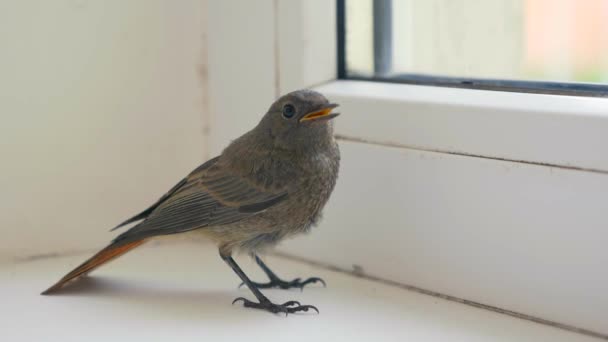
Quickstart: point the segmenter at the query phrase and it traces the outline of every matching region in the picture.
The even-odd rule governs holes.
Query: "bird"
[[[329,102],[325,96],[315,90],[301,89],[281,96],[272,104],[255,127],[230,143],[218,156],[207,161],[196,168],[147,209],[119,224],[112,231],[136,222],[132,227],[119,235],[107,246],[70,272],[41,294],[46,295],[55,293],[67,283],[87,274],[102,265],[117,258],[149,241],[173,234],[183,234],[203,236],[213,241],[218,249],[219,255],[256,297],[257,302],[240,296],[231,303],[242,301],[244,307],[286,314],[312,310],[320,312],[314,305],[303,305],[293,300],[281,304],[272,302],[259,290],[266,288],[302,288],[307,284],[319,282],[326,285],[322,279],[314,277],[302,281],[299,277],[291,281],[281,280],[258,255],[286,238],[308,232],[320,222],[323,209],[335,187],[340,166],[340,151],[334,136],[333,119],[340,114],[333,111],[339,105]],[[233,259],[232,254],[244,252],[250,255],[270,279],[267,283],[254,283]]]

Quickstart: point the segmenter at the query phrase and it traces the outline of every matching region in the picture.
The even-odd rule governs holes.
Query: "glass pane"
[[[471,78],[571,82],[608,83],[608,0],[345,0],[346,21],[345,40],[346,67],[348,76],[376,76],[389,77],[401,74],[415,74]],[[378,64],[379,59],[383,59],[384,67]]]

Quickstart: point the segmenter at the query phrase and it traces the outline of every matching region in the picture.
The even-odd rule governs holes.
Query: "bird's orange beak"
[[[339,115],[339,113],[332,113],[332,110],[337,107],[338,107],[338,104],[330,104],[325,107],[319,110],[314,111],[306,114],[299,120],[300,122],[318,120],[328,120],[333,118]]]

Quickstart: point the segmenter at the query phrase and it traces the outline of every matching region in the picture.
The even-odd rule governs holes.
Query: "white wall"
[[[0,1],[0,219],[0,259],[61,251],[65,249],[98,247],[113,238],[107,230],[158,197],[206,157],[204,140],[205,90],[205,0],[173,1],[165,0],[57,1],[27,0],[23,1]]]

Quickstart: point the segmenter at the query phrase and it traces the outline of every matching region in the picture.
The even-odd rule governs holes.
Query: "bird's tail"
[[[139,246],[145,242],[145,240],[140,240],[124,244],[125,243],[113,243],[103,249],[62,278],[55,284],[40,294],[44,295],[51,294],[55,292],[68,282],[72,280],[88,273],[100,266],[114,259]]]

